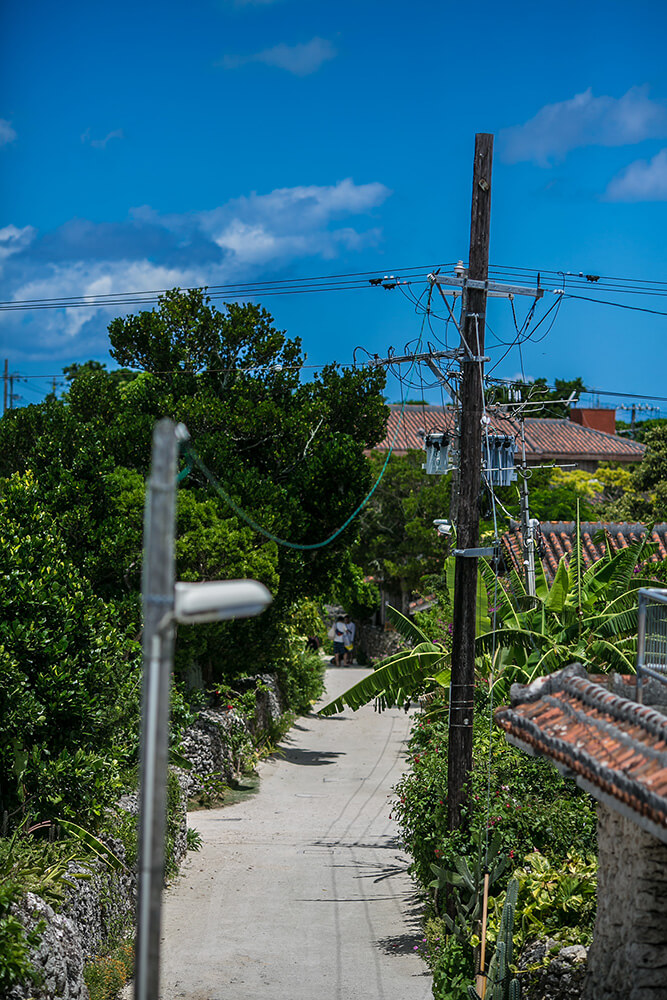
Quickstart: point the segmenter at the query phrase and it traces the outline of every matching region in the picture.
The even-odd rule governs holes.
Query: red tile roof
[[[590,680],[580,663],[526,685],[513,685],[511,695],[512,705],[496,710],[495,720],[505,731],[509,740],[530,751],[545,755],[573,774],[581,785],[597,797],[630,816],[652,834],[667,842],[667,716],[649,707],[612,693]]]
[[[646,447],[638,442],[577,424],[567,419],[557,419],[526,417],[525,423],[527,463],[532,465],[547,461],[607,461],[632,462],[641,461]],[[377,450],[388,450],[393,439],[395,454],[405,454],[408,449],[422,449],[423,443],[419,431],[427,432],[454,431],[454,412],[452,408],[435,405],[406,405],[401,419],[401,404],[389,406],[390,411],[386,438],[377,446]],[[490,409],[490,431],[497,434],[506,434],[520,438],[520,423]]]
[[[631,542],[645,537],[647,525],[637,522],[580,522],[584,568],[587,568],[604,557],[608,547],[613,554],[628,546]],[[551,582],[555,576],[561,557],[565,555],[567,564],[573,551],[576,534],[576,522],[562,522],[549,521],[540,523],[541,540],[538,535],[538,546],[547,578]],[[501,543],[506,562],[519,572],[523,574],[523,536],[520,526],[512,521],[510,530],[502,536]],[[667,557],[667,522],[654,525],[650,540],[658,544],[658,552],[649,557],[652,562],[660,562]],[[594,541],[601,529],[605,534],[605,540]]]

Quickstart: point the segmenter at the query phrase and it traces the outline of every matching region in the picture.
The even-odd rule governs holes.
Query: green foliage
[[[495,631],[478,636],[476,644],[478,656],[495,650],[495,670],[497,690],[506,698],[511,682],[529,683],[539,676],[553,672],[573,662],[580,662],[589,670],[600,673],[614,668],[623,673],[634,673],[637,637],[637,594],[640,587],[654,585],[654,580],[641,572],[650,573],[653,565],[646,561],[658,546],[645,540],[632,543],[624,550],[594,564],[584,572],[580,539],[569,566],[562,559],[550,589],[547,584],[541,564],[536,564],[537,596],[533,601],[528,598],[522,578],[512,571],[509,589],[501,591],[497,613],[500,623]],[[493,586],[493,572],[488,564],[482,563],[488,587]]]
[[[116,607],[96,596],[85,578],[68,558],[64,541],[43,504],[40,489],[30,473],[7,480],[0,496],[0,558],[6,571],[0,576],[0,653],[0,801],[15,823],[61,816],[93,825],[122,787],[124,769],[136,758],[137,744],[139,647],[122,629]],[[72,750],[72,735],[76,733],[76,749]]]
[[[297,648],[291,650],[289,654],[277,662],[276,671],[279,684],[286,705],[298,715],[304,715],[310,712],[314,703],[319,699],[323,692],[325,667],[321,657],[317,653]]]
[[[474,950],[480,939],[476,923],[480,911],[481,863],[487,851],[491,878],[490,911],[490,945],[496,940],[508,877],[514,877],[519,883],[515,941],[520,948],[525,938],[520,920],[522,906],[535,896],[535,922],[540,919],[553,937],[557,925],[564,940],[584,940],[592,925],[595,898],[588,892],[595,869],[596,817],[593,802],[570,780],[564,779],[546,759],[531,757],[509,745],[498,727],[489,728],[488,705],[477,693],[473,735],[473,764],[464,826],[452,834],[447,827],[447,722],[434,705],[416,717],[408,749],[409,768],[397,784],[391,814],[399,821],[402,843],[412,858],[410,870],[432,905],[425,926],[426,939],[419,948],[434,974],[434,995],[440,1000],[465,1000],[474,974]],[[581,919],[574,930],[570,916],[561,915],[575,898],[583,899]],[[545,861],[546,873],[522,866],[539,857]],[[446,911],[443,905],[443,890],[453,893]],[[549,893],[554,900],[553,920],[548,915]]]
[[[10,912],[11,905],[19,898],[15,886],[3,880],[0,884],[0,993],[7,997],[14,986],[25,985],[32,982],[35,975],[35,971],[30,961],[30,951],[39,945],[42,927],[28,932],[19,919]]]
[[[521,994],[519,979],[510,973],[513,959],[513,949],[514,921],[517,903],[518,884],[516,879],[512,879],[507,888],[498,931],[495,951],[488,968],[486,991],[492,1000],[520,1000]],[[470,1000],[483,1000],[473,987],[469,987]]]
[[[473,730],[473,762],[466,827],[452,835],[447,829],[447,719],[433,712],[417,715],[409,745],[409,769],[396,785],[392,813],[400,824],[403,841],[412,858],[411,870],[421,885],[428,887],[433,878],[432,863],[451,871],[459,857],[477,858],[479,839],[487,829],[487,793],[489,802],[488,823],[489,835],[497,844],[498,853],[507,855],[515,865],[536,847],[554,863],[567,857],[569,851],[575,851],[586,857],[595,850],[596,818],[590,800],[572,781],[562,778],[546,759],[530,757],[507,743],[502,732],[495,727],[490,731],[483,704],[478,702]]]
[[[426,476],[422,469],[423,451],[411,450],[404,456],[391,456],[384,475],[367,508],[361,513],[359,540],[352,553],[354,559],[366,573],[382,581],[383,589],[392,595],[392,604],[404,611],[406,601],[425,575],[440,573],[445,552],[445,543],[434,527],[433,520],[447,515],[450,506],[451,476]],[[383,455],[371,454],[370,461],[374,476],[378,475],[384,460]]]
[[[186,837],[187,850],[193,852],[199,852],[203,845],[201,833],[193,827],[188,827]]]
[[[328,365],[309,382],[300,380],[303,358],[298,340],[289,340],[262,307],[232,304],[217,311],[203,293],[173,291],[161,298],[156,309],[111,322],[112,355],[121,363],[143,368],[142,373],[112,373],[91,362],[69,371],[70,389],[64,398],[8,412],[0,423],[0,476],[30,469],[38,483],[45,514],[57,525],[67,557],[89,582],[94,593],[119,605],[128,629],[139,634],[143,485],[150,461],[151,435],[156,419],[168,415],[187,424],[199,455],[236,503],[267,530],[283,538],[308,543],[327,538],[349,517],[372,485],[371,471],[363,451],[384,436],[387,413],[381,394],[385,376],[377,369],[340,370]],[[318,555],[281,548],[247,526],[217,497],[202,473],[194,468],[181,485],[178,504],[177,573],[182,580],[253,576],[267,585],[275,598],[270,609],[257,619],[180,629],[176,649],[177,676],[195,661],[201,666],[206,686],[247,673],[250,661],[255,671],[271,670],[274,660],[285,656],[283,628],[300,598],[326,593],[341,570],[343,555],[356,535],[356,522]]]
[[[89,993],[90,1000],[117,1000],[125,984],[132,978],[134,971],[134,944],[130,941],[123,941],[113,949],[110,953],[98,956],[85,965],[83,975],[84,981]]]
[[[515,870],[514,877],[518,887],[517,916],[515,932],[516,947],[520,950],[527,941],[552,937],[562,945],[580,944],[589,945],[591,940],[596,909],[597,863],[594,856],[583,857],[575,852],[570,852],[555,863],[536,850],[525,856],[523,865]],[[498,936],[499,918],[503,903],[503,896],[495,899],[489,922],[491,940]]]

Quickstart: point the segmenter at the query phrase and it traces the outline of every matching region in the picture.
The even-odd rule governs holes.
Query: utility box
[[[422,467],[428,474],[446,474],[450,469],[449,463],[450,441],[450,437],[448,433],[445,432],[441,433],[429,433],[424,435],[424,446],[426,450],[426,461]]]
[[[486,436],[482,441],[482,458],[484,475],[490,486],[508,486],[517,479],[517,473],[515,467],[515,459],[516,443],[514,437],[507,435],[498,435],[488,434],[488,449]]]

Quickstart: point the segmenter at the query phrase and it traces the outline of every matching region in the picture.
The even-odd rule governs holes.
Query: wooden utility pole
[[[8,380],[8,359],[5,359],[4,366],[4,392],[3,411],[3,415],[7,410]]]
[[[477,557],[456,557],[450,708],[448,768],[448,827],[453,830],[459,828],[472,764],[472,740],[477,580]],[[479,547],[479,495],[481,483],[481,459],[483,400],[483,362],[487,289],[468,287],[465,292],[466,311],[461,325],[463,350],[461,387],[460,478],[457,535],[457,550],[469,550]],[[473,179],[468,280],[488,281],[493,135],[482,133],[476,135]]]

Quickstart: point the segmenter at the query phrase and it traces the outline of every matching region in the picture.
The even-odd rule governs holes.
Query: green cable
[[[393,450],[394,443],[400,427],[405,406],[404,404],[400,414],[398,423],[386,458],[380,473],[368,494],[343,524],[332,535],[320,542],[307,544],[290,542],[275,535],[259,524],[237,504],[224,489],[215,476],[205,465],[192,447],[188,445],[186,449],[188,457],[192,459],[219,495],[239,517],[260,534],[282,546],[297,550],[312,550],[324,547],[336,539],[355,518],[370,500],[381,481],[383,477]],[[184,471],[186,475],[190,470],[191,466]]]
[[[331,535],[321,542],[307,544],[290,542],[275,535],[260,525],[236,503],[221,485],[215,476],[204,464],[192,446],[186,444],[183,450],[188,457],[188,466],[179,476],[179,481],[187,475],[192,467],[190,459],[198,466],[206,478],[220,496],[237,515],[256,531],[272,541],[284,547],[302,551],[313,550],[325,547],[337,538],[365,507],[370,500],[381,481],[387,468],[402,421],[407,400],[403,400],[398,422],[390,444],[389,450],[379,475],[370,491],[344,523]],[[421,344],[426,313],[425,312],[420,333],[416,354]],[[414,360],[408,372],[408,376],[415,364]]]

